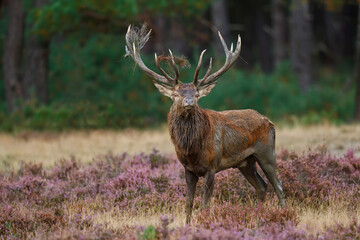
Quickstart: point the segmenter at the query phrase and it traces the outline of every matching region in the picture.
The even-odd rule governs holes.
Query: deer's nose
[[[186,107],[190,107],[194,106],[194,100],[191,98],[184,98],[183,102],[183,106]]]

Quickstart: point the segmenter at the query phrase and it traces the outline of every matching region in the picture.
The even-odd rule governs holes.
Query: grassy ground
[[[184,229],[185,181],[182,174],[182,167],[174,157],[174,151],[166,129],[142,131],[128,130],[118,132],[105,131],[55,133],[39,133],[29,132],[11,135],[0,133],[0,200],[8,204],[0,207],[0,236],[47,238],[59,239],[96,236],[103,239],[106,234],[111,240],[129,232],[128,238],[154,239],[163,238],[160,218],[165,215],[172,216],[173,220],[163,219],[163,225],[170,221],[169,225],[165,228],[173,240],[185,235],[195,239],[203,237],[217,239],[216,234],[234,236],[247,233],[250,228],[255,239],[299,239],[308,238],[312,233],[315,240],[317,235],[330,238],[339,235],[350,236],[344,239],[360,238],[360,208],[358,204],[360,193],[360,125],[337,126],[285,127],[277,129],[277,145],[279,173],[287,195],[287,209],[282,210],[277,207],[277,199],[270,187],[266,203],[258,205],[252,188],[235,169],[217,174],[212,207],[208,212],[198,209],[201,199],[200,186],[196,197],[193,225],[190,229]],[[146,155],[123,156],[123,151],[131,155],[145,151]],[[161,153],[152,152],[155,146]],[[356,235],[346,235],[348,231]],[[35,228],[30,222],[36,222]]]
[[[0,169],[17,169],[21,161],[37,163],[42,163],[44,167],[51,167],[60,159],[65,158],[74,157],[84,162],[91,162],[93,158],[99,154],[104,154],[109,152],[116,153],[127,152],[131,154],[140,153],[150,153],[154,147],[164,153],[174,153],[174,148],[170,140],[167,129],[168,128],[164,127],[162,129],[154,130],[141,131],[130,129],[122,131],[99,131],[58,133],[48,132],[43,133],[25,132],[12,135],[0,133]],[[360,125],[346,125],[340,126],[324,125],[303,127],[299,126],[290,128],[284,127],[277,129],[276,143],[277,150],[285,149],[299,153],[306,151],[310,148],[314,150],[336,154],[342,154],[350,148],[354,150],[355,155],[360,155]]]

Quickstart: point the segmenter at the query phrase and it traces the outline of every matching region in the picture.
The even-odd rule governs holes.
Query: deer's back
[[[224,132],[230,130],[242,133],[243,137],[247,137],[250,144],[252,138],[255,142],[258,139],[262,140],[262,138],[268,136],[270,131],[274,129],[273,123],[266,117],[262,115],[256,111],[251,109],[246,109],[244,110],[234,110],[222,111],[218,112],[210,110],[206,110],[214,124],[215,128],[220,129]]]

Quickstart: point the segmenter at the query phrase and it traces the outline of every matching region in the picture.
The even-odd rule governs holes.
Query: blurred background
[[[169,48],[179,56],[186,57],[190,65],[181,69],[181,81],[191,83],[200,52],[207,49],[201,75],[206,71],[209,58],[214,57],[213,72],[224,64],[224,53],[217,35],[219,29],[228,44],[235,42],[238,33],[242,38],[241,59],[224,75],[210,95],[199,101],[202,107],[217,110],[253,108],[276,122],[289,124],[346,123],[360,120],[360,48],[360,19],[358,15],[359,3],[354,0],[256,0],[248,1],[226,0],[75,0],[0,0],[0,51],[1,55],[0,82],[0,131],[15,131],[25,129],[40,130],[89,129],[109,128],[114,129],[132,127],[147,128],[156,127],[166,122],[166,116],[172,101],[161,95],[153,85],[151,79],[141,72],[130,58],[124,58],[125,34],[129,24],[138,25],[145,23],[153,30],[150,40],[142,51],[142,57],[147,65],[156,71],[152,54],[166,54]]]

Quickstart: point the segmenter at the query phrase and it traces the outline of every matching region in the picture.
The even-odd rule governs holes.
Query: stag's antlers
[[[175,77],[173,78],[168,75],[161,67],[159,63],[157,56],[155,52],[155,61],[156,65],[160,71],[164,76],[158,74],[147,67],[143,62],[140,55],[140,49],[145,45],[149,38],[151,30],[146,34],[144,32],[144,28],[140,30],[132,29],[130,24],[128,30],[126,34],[126,44],[125,48],[126,54],[125,56],[131,56],[140,68],[142,70],[149,76],[154,79],[154,81],[163,86],[176,86],[179,82],[179,78],[180,74],[175,62],[174,57],[170,49],[169,50],[172,66],[175,72]],[[223,66],[217,71],[209,75],[211,70],[212,64],[212,58],[210,58],[209,66],[207,71],[203,78],[199,80],[199,74],[202,62],[203,56],[206,50],[203,50],[200,56],[198,64],[194,75],[194,79],[193,84],[199,88],[209,85],[213,83],[232,66],[239,56],[241,49],[241,39],[239,34],[237,44],[235,51],[233,51],[233,44],[231,44],[230,51],[228,48],[223,38],[219,31],[218,33],[219,37],[223,46],[226,56],[226,60]]]
[[[143,33],[144,29],[140,30],[132,29],[130,24],[126,34],[126,44],[125,49],[126,53],[125,57],[131,56],[140,68],[142,70],[149,76],[154,79],[154,81],[164,86],[174,86],[178,84],[179,76],[179,71],[177,67],[171,50],[169,50],[173,67],[175,71],[175,78],[171,78],[160,66],[155,52],[155,62],[160,71],[164,76],[162,76],[151,70],[145,65],[141,58],[140,53],[140,49],[145,45],[149,38],[151,30],[146,34]]]
[[[209,74],[211,70],[212,64],[212,58],[210,58],[209,67],[204,77],[200,80],[198,80],[198,78],[203,56],[206,50],[205,50],[201,53],[197,67],[195,71],[194,79],[193,83],[198,87],[206,86],[211,84],[213,83],[232,66],[237,59],[240,55],[241,49],[241,38],[239,34],[237,44],[235,51],[233,51],[233,44],[231,44],[230,50],[228,49],[226,44],[223,38],[220,33],[219,31],[218,33],[219,37],[223,46],[226,56],[226,60],[223,66],[216,72],[210,75]]]

